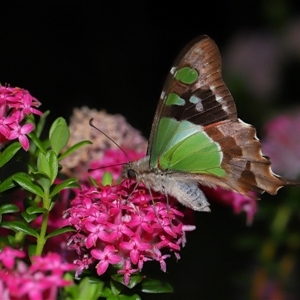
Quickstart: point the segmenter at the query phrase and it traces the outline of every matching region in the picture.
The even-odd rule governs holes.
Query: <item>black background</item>
[[[41,110],[51,109],[51,119],[61,116],[69,118],[73,108],[87,105],[91,108],[105,109],[110,113],[122,113],[132,125],[141,130],[144,135],[148,136],[153,116],[165,77],[176,55],[187,42],[201,34],[207,34],[214,39],[222,50],[229,38],[241,30],[258,30],[268,23],[265,13],[267,5],[273,5],[273,1],[263,1],[243,0],[182,2],[144,1],[2,1],[0,3],[1,44],[0,49],[0,82],[27,89],[43,104]],[[197,230],[188,236],[188,242],[182,253],[182,258],[176,263],[168,262],[167,269],[168,274],[162,276],[173,284],[175,291],[173,295],[153,296],[148,299],[245,299],[243,291],[238,288],[236,278],[241,271],[251,271],[251,264],[255,258],[252,254],[239,251],[234,242],[237,236],[251,232],[254,228],[245,226],[245,216],[235,216],[229,208],[214,206],[211,214],[196,214]],[[288,5],[291,16],[299,13],[299,1],[289,1]],[[160,273],[158,263],[152,268]]]
[[[61,115],[68,118],[74,106],[80,107],[85,104],[99,109],[104,108],[111,113],[121,113],[126,116],[130,123],[142,130],[144,134],[148,134],[159,95],[166,75],[174,59],[183,46],[193,38],[201,34],[206,34],[214,38],[221,48],[231,36],[242,28],[259,27],[263,22],[260,1],[235,1],[231,0],[195,5],[163,4],[154,4],[149,1],[6,1],[0,1],[1,25],[1,83],[26,88],[43,103],[43,110],[50,108],[54,115]]]

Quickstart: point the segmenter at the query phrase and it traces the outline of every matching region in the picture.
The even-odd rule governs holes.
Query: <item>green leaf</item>
[[[45,154],[40,152],[38,156],[37,164],[38,168],[38,171],[47,175],[47,176],[50,180],[50,184],[52,184],[56,178],[58,171],[58,162],[57,157],[54,151],[53,150],[49,150],[45,156]]]
[[[60,191],[64,189],[69,188],[79,187],[79,185],[77,183],[77,179],[75,178],[71,178],[64,180],[64,181],[57,185],[55,185],[50,194],[50,198],[51,198],[60,192]]]
[[[61,118],[56,119],[52,125],[50,129],[50,132],[49,137],[51,146],[57,156],[60,152],[66,145],[68,141],[70,136],[70,132],[66,122],[65,119]]]
[[[136,294],[130,295],[125,295],[121,294],[120,296],[119,294],[119,299],[122,300],[139,300],[143,299],[138,295]]]
[[[101,295],[101,297],[107,298],[110,294],[111,296],[111,291],[109,287],[107,286],[105,286],[102,291],[100,295]]]
[[[47,174],[46,174],[42,172],[34,172],[33,175],[38,184],[43,188],[44,192],[48,194],[49,193],[50,185],[51,187],[50,179]]]
[[[97,300],[99,297],[103,288],[103,283],[94,283],[89,281],[88,277],[86,277],[80,281],[79,287],[79,291],[76,299],[82,299]]]
[[[173,292],[173,288],[172,287],[169,283],[158,280],[157,280],[146,278],[141,284],[141,288],[142,292],[147,293],[171,293]]]
[[[119,295],[114,295],[112,294],[108,296],[107,299],[108,300],[120,300]]]
[[[95,187],[99,187],[99,185],[97,181],[92,177],[88,176],[88,178],[91,184]]]
[[[38,216],[35,214],[29,214],[25,211],[24,210],[21,214],[21,215],[26,222],[29,223],[30,223],[35,220]]]
[[[37,163],[37,167],[38,171],[45,174],[49,178],[51,177],[51,173],[49,164],[48,159],[47,159],[45,154],[41,152],[40,152],[38,156]]]
[[[33,236],[37,238],[38,238],[39,235],[38,234],[36,231],[26,224],[20,221],[9,221],[7,222],[2,222],[0,225],[4,228],[10,229],[16,232],[20,232],[20,231],[28,235]]]
[[[16,143],[11,144],[6,148],[4,150],[0,155],[0,167],[1,167],[7,163],[18,151],[21,147],[21,144],[18,142],[14,142]]]
[[[46,148],[44,146],[43,142],[41,142],[37,136],[36,136],[34,132],[29,133],[28,135],[30,138],[38,148],[41,152],[45,154],[46,152]]]
[[[107,300],[141,300],[141,299],[137,294],[131,295],[123,295],[125,294],[113,295],[114,294],[107,296]]]
[[[26,211],[29,214],[42,214],[48,211],[47,210],[47,209],[40,207],[31,206],[27,208]]]
[[[111,173],[107,171],[105,171],[102,178],[102,183],[105,187],[107,185],[111,186],[112,185],[113,177]]]
[[[49,163],[50,171],[50,177],[51,183],[52,185],[56,178],[58,173],[58,161],[57,156],[53,150],[50,150],[47,154],[47,156],[46,157]]]
[[[15,175],[11,175],[2,182],[1,181],[0,188],[0,193],[1,193],[8,190],[13,188],[17,186],[17,185],[13,180],[13,176]]]
[[[46,240],[52,237],[65,233],[70,232],[72,232],[77,231],[72,227],[71,227],[67,226],[69,227],[65,227],[58,229],[57,229],[53,231],[45,237]]]
[[[36,126],[35,132],[36,132],[37,137],[40,137],[41,134],[45,125],[46,121],[47,118],[50,113],[50,111],[48,110],[43,113],[43,114],[39,119],[39,121],[37,125]]]
[[[0,214],[14,213],[19,211],[19,209],[16,205],[12,204],[5,204],[1,206],[0,207]]]
[[[56,119],[52,124],[49,131],[49,135],[50,137],[53,133],[53,132],[57,126],[61,125],[61,123],[65,123],[65,119],[61,117],[60,117]]]
[[[28,247],[28,251],[29,257],[31,257],[35,255],[36,251],[36,245],[32,244],[31,243]]]
[[[44,194],[41,188],[33,183],[30,177],[26,173],[20,172],[14,175],[13,176],[13,180],[17,182],[22,188],[43,198],[44,196]]]
[[[131,289],[132,288],[134,287],[144,279],[144,276],[140,273],[137,272],[137,273],[132,274],[130,277],[130,281],[127,287]],[[124,276],[121,274],[115,274],[111,275],[112,279],[124,285]]]
[[[11,239],[11,237],[11,235],[7,236],[0,236],[0,241],[1,249],[5,247],[3,246],[11,246],[12,243],[13,245],[14,239]],[[9,241],[11,240],[11,242]]]
[[[63,279],[68,281],[72,282],[72,284],[64,287],[63,292],[66,292],[69,297],[66,297],[65,295],[61,295],[65,297],[58,297],[61,299],[67,299],[69,300],[74,299],[74,300],[79,298],[77,298],[79,287],[79,285],[74,284],[74,275],[68,272],[64,274]]]
[[[60,155],[58,159],[59,159],[60,162],[63,158],[64,158],[68,156],[77,150],[86,145],[91,144],[92,144],[92,142],[88,140],[86,140],[79,142],[72,146],[62,154]]]
[[[124,285],[123,284],[113,280],[110,281],[111,290],[113,295],[119,295],[124,288]]]
[[[17,184],[13,181],[13,176],[15,175],[11,175],[2,182],[1,181],[0,188],[0,193],[1,193],[5,191],[13,188],[16,187]]]

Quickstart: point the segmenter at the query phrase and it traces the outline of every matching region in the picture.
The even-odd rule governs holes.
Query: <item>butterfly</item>
[[[295,183],[272,173],[270,159],[261,153],[261,145],[256,135],[256,131],[254,127],[238,119],[235,103],[221,76],[221,57],[216,43],[209,36],[202,35],[193,40],[184,48],[175,61],[168,75],[163,88],[153,122],[146,157],[123,165],[123,177],[142,182],[150,189],[175,197],[182,204],[196,211],[210,211],[209,203],[199,185],[229,189],[253,198],[253,192],[260,193],[266,192],[275,195],[280,187]]]

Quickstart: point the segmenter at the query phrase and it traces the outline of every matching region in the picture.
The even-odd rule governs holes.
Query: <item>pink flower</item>
[[[91,255],[95,258],[99,260],[99,262],[96,267],[98,276],[99,275],[102,275],[107,269],[110,263],[111,264],[116,264],[120,262],[121,261],[121,257],[115,254],[116,252],[115,246],[109,245],[105,247],[103,251],[96,249],[94,249],[91,251]]]
[[[138,271],[138,269],[132,269],[131,264],[129,260],[126,260],[124,265],[122,269],[118,271],[119,274],[123,274],[124,276],[124,284],[127,285],[129,284],[130,280],[130,278],[131,274],[132,274]]]
[[[136,182],[125,181],[120,184],[101,188],[83,188],[76,196],[71,203],[71,207],[66,212],[64,226],[72,226],[76,227],[76,233],[71,237],[68,244],[80,255],[76,261],[77,267],[76,276],[79,276],[82,271],[95,262],[98,275],[104,274],[110,265],[116,265],[119,274],[124,274],[124,283],[129,284],[130,274],[142,269],[145,262],[153,259],[159,261],[162,271],[166,270],[166,260],[173,252],[177,258],[181,247],[181,242],[185,237],[182,222],[182,213],[178,211],[175,205],[176,201],[170,197],[167,202],[166,197],[152,191],[152,195],[142,186],[136,187]],[[166,255],[157,255],[163,250]]]
[[[74,264],[79,266],[76,271],[75,276],[76,279],[79,279],[79,276],[84,270],[89,268],[89,265],[93,263],[94,261],[94,260],[91,256],[90,258],[86,255],[85,254],[81,260],[74,260]]]
[[[26,151],[29,149],[29,142],[26,134],[30,133],[34,128],[33,124],[27,124],[23,125],[26,116],[30,114],[36,114],[41,116],[43,113],[33,107],[39,107],[40,102],[36,99],[30,95],[28,91],[20,88],[15,88],[3,86],[0,85],[0,146],[7,144],[11,140],[18,139],[22,146]]]
[[[10,270],[14,268],[16,258],[23,258],[25,257],[25,253],[22,251],[8,247],[6,247],[2,249],[0,253],[0,260],[3,266],[8,269]]]
[[[11,131],[9,137],[8,135],[8,140],[13,140],[17,138],[25,151],[28,151],[29,147],[29,141],[26,135],[27,134],[29,133],[34,129],[34,125],[32,124],[26,124],[22,126],[21,126],[18,124],[12,124],[10,125]]]
[[[44,299],[55,300],[57,297],[59,288],[71,284],[71,282],[63,279],[64,273],[67,271],[74,270],[75,266],[72,264],[64,263],[58,254],[50,253],[44,257],[32,257],[32,265],[29,267],[22,261],[17,260],[17,258],[24,258],[25,253],[21,251],[11,249],[7,247],[2,250],[0,257],[3,266],[0,270],[0,294],[6,299],[19,299],[40,300]],[[8,261],[8,258],[13,259],[15,262]]]
[[[95,246],[98,239],[104,241],[108,242],[110,239],[109,240],[109,235],[107,231],[107,226],[104,224],[100,224],[86,223],[85,226],[86,230],[90,232],[90,233],[87,238],[86,242],[86,246],[88,249],[92,247],[93,246]]]
[[[160,249],[154,249],[153,252],[153,256],[155,259],[156,260],[160,262],[161,270],[164,272],[166,272],[166,264],[165,259],[171,256],[169,254],[163,255],[161,253],[159,250]]]
[[[139,235],[132,236],[129,242],[121,242],[120,245],[121,249],[123,249],[129,251],[131,260],[133,264],[137,264],[139,259],[140,253],[142,253],[150,248],[150,245],[147,243],[143,243]]]
[[[61,257],[59,254],[50,252],[44,257],[38,256],[34,256],[32,259],[33,263],[30,267],[31,272],[42,271],[48,272],[49,271],[53,272],[54,275],[57,275],[62,276],[65,272],[74,270],[75,268],[73,264],[63,263],[62,262]]]

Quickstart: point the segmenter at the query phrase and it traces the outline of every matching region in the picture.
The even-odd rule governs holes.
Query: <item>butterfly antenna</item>
[[[110,167],[114,167],[124,165],[124,163],[118,163],[120,164],[116,164],[107,166],[101,166],[96,168],[92,168],[87,170],[89,173],[96,170],[103,169]]]
[[[96,127],[93,123],[93,119],[94,120],[92,117],[89,121],[89,125],[93,128],[97,130],[97,131],[101,133],[113,143],[123,152],[126,157],[128,162],[129,162],[129,158],[126,152],[111,138],[104,132],[100,129]]]

